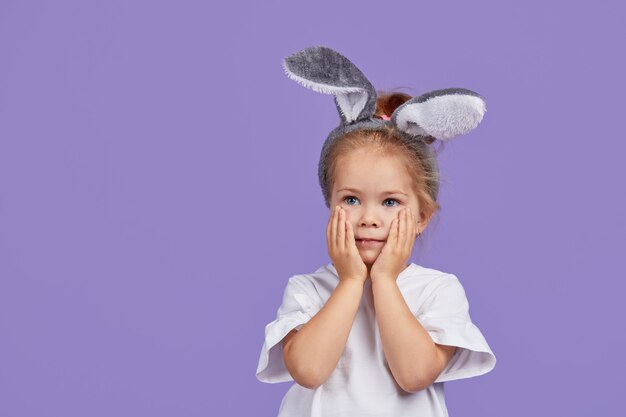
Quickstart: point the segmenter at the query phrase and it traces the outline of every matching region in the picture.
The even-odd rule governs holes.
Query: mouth
[[[367,247],[372,247],[381,245],[385,243],[385,241],[384,240],[372,239],[355,239],[357,245]]]

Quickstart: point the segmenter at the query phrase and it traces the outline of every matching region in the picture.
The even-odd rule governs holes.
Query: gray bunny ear
[[[331,94],[335,96],[335,104],[344,123],[348,123],[372,117],[376,109],[376,91],[372,85],[358,68],[344,56],[329,48],[321,46],[317,46],[304,49],[287,57],[283,61],[283,67],[288,77],[308,88],[320,93]]]
[[[471,90],[460,88],[451,88],[447,89],[436,90],[411,99],[399,106],[392,114],[391,121],[400,129],[412,135],[432,136],[437,139],[447,140],[459,135],[467,133],[475,128],[481,121],[486,110],[486,103],[483,97]]]

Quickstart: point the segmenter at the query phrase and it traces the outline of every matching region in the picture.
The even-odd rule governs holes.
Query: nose
[[[369,207],[363,207],[359,221],[359,226],[372,226],[377,227],[381,226],[380,217],[377,215],[376,208],[367,206]]]

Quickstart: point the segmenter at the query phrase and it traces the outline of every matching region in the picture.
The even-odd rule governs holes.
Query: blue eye
[[[399,204],[398,200],[391,198],[384,200],[387,201],[394,201]],[[387,206],[389,207],[393,207],[396,205],[391,205],[393,206]]]
[[[384,205],[388,207],[394,207],[400,204],[401,203],[397,200],[393,198],[388,198],[390,199],[386,199],[385,202],[391,201],[397,203],[392,205],[384,204]],[[345,204],[351,205],[355,205],[348,202],[348,200],[353,199],[357,201],[358,201],[358,198],[353,196],[348,196],[343,199],[343,201],[347,203]]]

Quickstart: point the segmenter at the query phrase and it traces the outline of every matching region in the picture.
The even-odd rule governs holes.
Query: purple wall
[[[329,261],[324,235],[328,214],[317,181],[317,163],[323,139],[339,121],[331,96],[314,93],[287,79],[279,63],[283,57],[310,45],[326,45],[348,56],[380,90],[406,86],[414,96],[438,88],[466,87],[484,95],[488,110],[478,129],[447,145],[440,158],[442,177],[440,220],[430,224],[425,244],[416,247],[411,261],[458,275],[467,292],[471,315],[498,357],[496,368],[490,374],[445,384],[450,416],[614,416],[622,407],[624,358],[617,352],[624,343],[623,313],[625,225],[623,102],[625,83],[623,2],[580,3],[564,1],[486,2],[318,2],[300,5],[275,2],[129,1],[86,1],[24,2],[1,0],[0,5],[0,416],[262,416],[273,417],[290,384],[263,384],[254,377],[266,323],[273,320],[288,276],[313,271]]]

